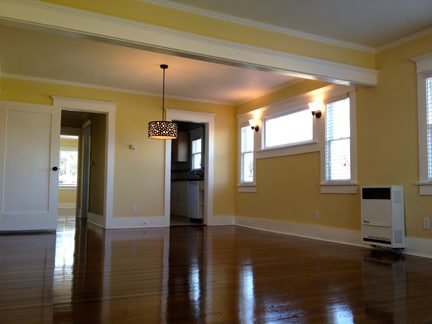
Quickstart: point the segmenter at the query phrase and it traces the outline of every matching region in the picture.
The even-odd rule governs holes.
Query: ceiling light
[[[165,108],[164,104],[165,90],[165,71],[169,66],[165,64],[161,64],[160,67],[163,71],[163,83],[162,106],[162,120],[156,121],[150,121],[148,124],[148,138],[155,139],[165,139],[163,140],[175,139],[177,138],[178,128],[176,123],[171,121],[165,121]]]

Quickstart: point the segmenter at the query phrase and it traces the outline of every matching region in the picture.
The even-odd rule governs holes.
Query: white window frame
[[[256,146],[256,159],[259,159],[293,155],[320,151],[319,139],[321,136],[322,131],[321,129],[322,119],[313,118],[312,113],[310,118],[313,125],[313,136],[312,140],[273,147],[264,148],[265,120],[297,112],[305,109],[309,109],[309,104],[312,100],[313,93],[303,95],[277,103],[259,110],[262,120],[262,127],[259,132],[260,133],[259,140]],[[257,110],[253,112],[257,115]]]
[[[321,156],[321,180],[320,189],[321,193],[355,194],[358,190],[357,169],[357,151],[356,128],[356,93],[354,87],[350,87],[346,88],[337,88],[333,89],[326,94],[326,98],[324,101],[325,105],[349,97],[350,101],[350,147],[351,179],[347,180],[326,180],[326,158],[325,135],[325,129],[323,133]]]
[[[72,151],[77,153],[77,177],[78,177],[78,171],[79,165],[78,167],[79,151],[79,143],[77,143],[77,146],[60,145],[60,152],[63,151]],[[78,185],[78,183],[76,184],[63,184],[59,182],[59,188],[63,190],[76,190]],[[77,135],[73,135],[71,136],[77,137],[77,141],[79,141],[79,136]],[[61,136],[65,136],[63,133]],[[78,182],[78,178],[77,178],[77,182]],[[68,135],[66,135],[66,136],[70,136]]]
[[[416,64],[417,70],[417,74],[418,118],[419,153],[419,179],[417,183],[420,195],[432,195],[432,181],[428,179],[428,168],[427,145],[427,123],[426,88],[426,80],[428,77],[432,77],[432,52],[412,59]]]
[[[194,139],[190,142],[192,143],[191,148],[191,170],[193,171],[202,170],[202,149],[203,145],[202,141],[202,137],[201,137]],[[201,162],[201,163],[198,169],[194,165],[194,157],[198,155]],[[198,151],[194,151],[194,147],[193,143],[196,141],[200,141],[200,150]]]
[[[254,141],[255,153],[255,161],[259,159],[307,153],[312,152],[320,152],[320,187],[321,193],[335,193],[348,194],[357,193],[358,189],[357,176],[357,152],[356,129],[356,98],[355,87],[350,86],[330,85],[329,86],[265,107],[238,116],[238,124],[239,144],[241,139],[241,127],[247,125],[249,119],[255,119],[258,123],[260,127],[259,131],[255,133]],[[339,99],[346,98],[348,95],[350,99],[350,128],[351,134],[350,138],[351,158],[351,179],[346,181],[325,181],[325,110],[323,109],[321,118],[316,118],[311,115],[311,119],[313,122],[313,139],[310,141],[272,148],[262,148],[264,129],[263,120],[279,115],[297,111],[306,107],[312,102],[316,102],[315,98],[319,98],[325,104]],[[240,182],[240,172],[241,164],[240,149],[238,149],[239,159],[239,182],[238,187],[240,192],[244,186]],[[256,183],[256,166],[255,162],[254,177]],[[254,183],[254,190],[256,190],[256,184]]]
[[[246,114],[238,116],[238,158],[238,184],[237,186],[238,192],[256,192],[256,153],[258,133],[249,126],[249,119],[255,119],[254,117]],[[241,144],[242,140],[241,135],[242,137],[241,129],[244,127],[250,127],[250,132],[254,134],[254,147],[253,170],[253,182],[242,182],[241,174],[242,166],[242,159]]]

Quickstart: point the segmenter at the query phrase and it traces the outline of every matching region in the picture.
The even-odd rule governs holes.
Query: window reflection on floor
[[[72,292],[73,266],[74,262],[75,236],[75,217],[58,217],[57,225],[56,246],[55,260],[54,277],[54,297],[57,302],[71,302]],[[59,299],[61,295],[62,300]]]

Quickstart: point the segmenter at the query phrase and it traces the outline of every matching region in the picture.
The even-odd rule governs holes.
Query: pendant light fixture
[[[165,71],[169,66],[165,64],[161,64],[160,67],[163,71],[163,82],[162,105],[162,120],[156,121],[152,121],[148,123],[148,137],[152,139],[165,139],[163,140],[175,139],[177,138],[178,128],[176,122],[166,121],[165,118],[165,108],[164,104],[165,90]]]

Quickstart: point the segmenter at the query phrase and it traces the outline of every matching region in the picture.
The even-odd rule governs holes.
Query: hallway
[[[59,220],[58,234],[0,235],[0,310],[2,323],[235,323],[421,323],[432,321],[430,306],[432,302],[432,260],[411,256],[392,258],[382,253],[373,253],[366,249],[264,232],[235,226],[203,227],[181,227],[105,231],[84,223],[75,224],[69,219]]]

